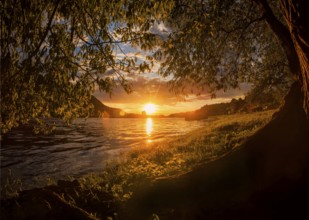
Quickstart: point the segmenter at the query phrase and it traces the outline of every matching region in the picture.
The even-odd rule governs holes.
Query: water
[[[1,185],[7,178],[10,171],[18,178],[22,180],[26,188],[29,186],[37,185],[41,182],[46,182],[47,177],[54,179],[65,179],[69,176],[77,177],[90,172],[101,172],[108,160],[118,158],[120,153],[131,148],[145,145],[151,147],[154,143],[174,136],[181,135],[202,126],[204,122],[200,121],[186,121],[180,118],[135,118],[131,119],[127,118],[123,119],[115,118],[92,118],[90,119],[78,119],[70,127],[65,127],[58,124],[54,133],[49,135],[34,135],[28,130],[16,129],[5,136],[1,142]]]

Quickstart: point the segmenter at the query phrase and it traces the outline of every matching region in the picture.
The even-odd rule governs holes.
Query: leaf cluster
[[[126,78],[127,74],[149,71],[155,58],[162,63],[159,73],[165,77],[171,77],[171,87],[176,92],[198,92],[207,90],[213,94],[218,90],[238,87],[241,82],[248,82],[260,88],[285,84],[289,71],[285,55],[273,33],[266,24],[262,9],[253,0],[192,0],[177,0],[173,1],[163,0],[122,0],[110,1],[104,0],[92,1],[80,0],[76,1],[66,0],[45,1],[37,0],[28,0],[22,1],[6,0],[1,2],[1,131],[5,132],[21,124],[47,117],[58,117],[68,122],[77,117],[87,116],[91,107],[89,101],[92,93],[97,89],[111,94],[114,87],[120,85],[128,92],[132,91],[130,83]],[[144,62],[134,56],[128,55],[124,48],[124,44],[144,50],[156,50],[154,54],[150,54]],[[150,31],[156,22],[162,22],[169,27],[167,38],[158,36]],[[280,19],[278,4],[271,0],[271,8]]]
[[[169,25],[171,29],[171,34],[164,43],[161,50],[157,51],[155,57],[162,62],[160,73],[164,76],[174,76],[171,82],[172,88],[175,92],[199,92],[205,90],[209,92],[214,93],[219,90],[226,90],[230,88],[237,88],[241,82],[251,83],[256,87],[264,77],[277,82],[270,85],[273,86],[281,86],[281,82],[286,81],[289,77],[289,70],[287,66],[287,61],[284,52],[275,36],[266,24],[262,9],[253,1],[248,0],[234,1],[227,0],[215,1],[217,0],[191,1],[181,0],[176,2],[172,12],[166,21]],[[278,4],[273,3],[272,7],[278,11]]]
[[[1,131],[6,132],[12,128],[41,118],[58,117],[68,122],[77,117],[86,116],[90,107],[89,101],[93,92],[97,89],[110,94],[115,86],[120,85],[128,92],[132,90],[124,75],[133,72],[143,72],[150,69],[151,61],[139,62],[136,57],[128,56],[122,47],[126,43],[146,49],[154,46],[159,39],[148,31],[155,19],[155,15],[159,10],[161,15],[166,13],[166,5],[170,5],[169,1],[130,1],[124,0],[108,1],[104,0],[92,1],[80,0],[76,1],[66,0],[45,1],[39,0],[26,0],[22,1],[6,0],[0,2],[1,14]]]

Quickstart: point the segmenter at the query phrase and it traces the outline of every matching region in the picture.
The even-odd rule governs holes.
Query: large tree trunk
[[[300,67],[300,71],[298,79],[302,87],[303,97],[303,101],[304,109],[309,117],[309,18],[308,14],[309,10],[309,2],[302,0],[281,0],[281,8],[288,26],[291,38],[293,42],[297,55],[299,62]]]
[[[289,65],[291,71],[295,78],[301,86],[303,95],[303,106],[308,118],[309,114],[309,43],[309,16],[308,18],[309,5],[308,1],[298,0],[281,0],[281,10],[283,14],[287,24],[288,28],[278,20],[278,19],[274,14],[271,8],[266,0],[252,0],[261,6],[264,11],[264,17],[267,23],[281,44],[282,47],[285,52]]]

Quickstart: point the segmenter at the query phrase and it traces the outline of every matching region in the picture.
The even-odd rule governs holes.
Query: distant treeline
[[[233,99],[228,103],[222,103],[216,104],[206,105],[197,110],[191,112],[187,112],[172,114],[168,117],[183,117],[187,120],[197,120],[204,119],[210,116],[219,115],[229,114],[254,112],[266,110],[275,109],[279,107],[282,103],[282,99],[276,98],[268,95],[263,97],[262,93],[258,99],[256,96],[253,97],[249,95],[244,98]]]

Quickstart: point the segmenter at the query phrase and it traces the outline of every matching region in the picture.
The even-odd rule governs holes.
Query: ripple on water
[[[118,158],[120,153],[133,147],[140,146],[180,135],[202,126],[204,122],[198,121],[189,122],[179,118],[159,118],[147,119],[143,118],[133,119],[116,119],[110,118],[102,119],[78,119],[73,124],[68,127],[64,127],[60,122],[56,121],[57,126],[54,133],[49,135],[33,135],[29,130],[17,129],[10,132],[5,138],[1,139],[1,169],[2,173],[1,184],[6,178],[10,170],[27,185],[35,179],[43,179],[49,176],[56,179],[65,178],[69,175],[76,176],[90,172],[95,172],[103,169],[107,161]]]

